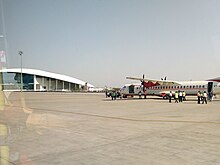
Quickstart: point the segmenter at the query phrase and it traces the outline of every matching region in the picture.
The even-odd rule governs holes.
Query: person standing
[[[111,95],[112,99],[112,100],[116,100],[116,91],[112,91]]]
[[[182,100],[183,96],[182,91],[179,91],[179,102],[182,102],[183,98]]]
[[[201,95],[200,91],[197,92],[198,104],[200,104],[201,96]]]
[[[186,101],[186,93],[187,92],[183,91],[183,101]]]
[[[169,103],[171,103],[172,95],[172,91],[170,91],[169,96]]]
[[[113,101],[114,97],[114,92],[113,90],[110,94]]]
[[[178,95],[179,95],[177,90],[175,93],[175,103],[178,103]]]
[[[147,96],[147,92],[145,88],[144,93],[144,98],[145,100]]]
[[[201,91],[200,94],[201,101],[202,103],[204,98],[203,97],[203,93]]]
[[[204,91],[203,96],[203,100],[202,104],[204,104],[204,101],[207,105],[207,95],[206,91]]]
[[[212,100],[213,96],[213,92],[208,92],[208,96],[207,99],[210,103]]]

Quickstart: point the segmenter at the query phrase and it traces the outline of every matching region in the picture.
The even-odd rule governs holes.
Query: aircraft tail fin
[[[218,78],[209,79],[208,81],[213,81],[220,82],[220,77],[216,77]]]

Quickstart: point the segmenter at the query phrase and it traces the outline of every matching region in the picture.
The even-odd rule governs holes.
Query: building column
[[[45,83],[44,85],[45,81],[44,83],[44,77],[42,75],[42,87],[44,91],[44,89]]]
[[[54,81],[56,82],[55,89],[57,92],[57,79]]]
[[[51,88],[51,78],[49,78],[48,83],[48,89],[50,92]]]
[[[37,83],[36,75],[34,75],[34,91],[38,90],[36,88],[36,83],[37,85],[36,81]]]

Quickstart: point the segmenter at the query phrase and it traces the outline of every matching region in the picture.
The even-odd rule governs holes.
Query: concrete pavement
[[[191,164],[195,165],[206,164],[220,164],[220,101],[217,100],[206,105],[198,105],[196,100],[192,100],[177,104],[173,103],[169,104],[167,100],[158,99],[155,97],[146,100],[142,99],[130,99],[113,101],[109,98],[106,99],[104,94],[61,93],[34,93],[24,92],[21,96],[19,92],[9,94],[8,101],[1,113],[0,119],[1,129],[6,128],[8,130],[0,134],[1,158],[1,162],[7,164],[38,164],[42,165],[67,164],[128,164],[154,164],[158,165],[183,164]],[[3,149],[5,145],[9,149]]]

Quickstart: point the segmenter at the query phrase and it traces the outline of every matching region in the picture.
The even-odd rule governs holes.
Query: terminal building
[[[18,91],[22,89],[24,91],[73,91],[71,92],[78,91],[85,91],[89,89],[89,88],[93,88],[94,86],[88,83],[78,79],[68,76],[64,75],[40,70],[32,69],[26,69],[16,68],[14,69],[4,69],[0,70],[2,87],[4,91]]]

